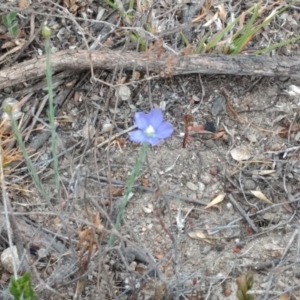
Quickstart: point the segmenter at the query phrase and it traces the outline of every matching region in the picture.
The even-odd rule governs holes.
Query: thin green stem
[[[11,114],[9,114],[10,118],[11,125],[14,133],[14,135],[21,150],[25,160],[27,167],[30,172],[34,182],[40,194],[47,202],[51,207],[52,205],[42,185],[35,168],[29,156],[24,143],[21,136],[21,133],[16,122]]]
[[[117,219],[115,225],[115,229],[118,229],[121,222],[122,222],[126,206],[129,200],[130,195],[132,191],[134,183],[140,171],[143,162],[149,147],[149,143],[144,143],[142,147],[138,157],[135,164],[133,171],[130,176],[126,190],[120,206],[119,212],[117,216]],[[114,240],[114,236],[115,235],[111,234],[108,245],[110,246],[113,244]]]
[[[46,59],[46,76],[48,89],[49,105],[48,116],[50,124],[51,130],[51,145],[54,167],[55,183],[56,191],[59,192],[60,180],[58,162],[57,152],[56,141],[57,137],[55,124],[54,111],[53,94],[52,73],[51,60],[50,43],[50,39],[46,37],[45,41]]]

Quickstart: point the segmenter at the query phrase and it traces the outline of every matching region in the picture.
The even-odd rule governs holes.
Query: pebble
[[[48,256],[48,250],[45,248],[40,248],[38,251],[38,257],[40,258],[44,258]]]
[[[200,192],[203,192],[205,189],[205,184],[201,183],[203,182],[198,182],[198,188]]]
[[[157,224],[154,226],[154,230],[159,233],[162,231],[162,226],[159,224]]]
[[[19,263],[19,259],[16,246],[13,246],[12,253],[10,248],[6,248],[2,253],[0,258],[1,262],[2,265],[5,270],[10,273],[13,274],[14,270],[13,265],[15,261],[16,267]],[[13,262],[13,258],[14,256],[14,260]],[[12,255],[13,252],[13,257]]]
[[[193,95],[192,98],[193,101],[196,102],[200,102],[200,98],[196,95]]]
[[[210,168],[210,174],[214,176],[218,174],[219,172],[218,168],[217,167],[214,167]]]
[[[247,190],[255,190],[256,186],[256,183],[252,180],[250,179],[246,179],[248,180],[245,180],[244,185],[244,189]]]
[[[131,95],[131,93],[130,89],[126,86],[120,86],[116,91],[116,96],[119,96],[123,101],[127,101],[130,97]]]
[[[212,179],[210,174],[201,174],[200,177],[201,181],[203,184],[207,184],[211,183],[211,179]]]
[[[198,186],[195,184],[191,182],[187,182],[186,186],[191,190],[196,191],[198,190]]]
[[[206,140],[204,141],[203,141],[206,147],[209,149],[215,148],[215,142],[212,140]]]
[[[232,210],[233,208],[233,206],[230,202],[226,204],[226,206],[228,210]]]
[[[216,116],[222,113],[226,113],[226,101],[224,97],[220,95],[214,99],[211,111],[214,116]]]
[[[218,242],[215,246],[215,250],[219,252],[223,251],[225,247],[223,247],[225,246],[219,243]]]

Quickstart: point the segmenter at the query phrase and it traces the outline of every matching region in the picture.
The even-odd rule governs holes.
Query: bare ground
[[[57,84],[55,101],[59,104],[57,112],[59,164],[62,186],[59,192],[55,191],[53,167],[51,163],[51,144],[43,123],[29,127],[32,121],[31,107],[38,108],[46,92],[32,84],[34,94],[23,104],[22,111],[29,120],[26,128],[30,132],[27,145],[35,149],[34,161],[54,207],[49,207],[40,199],[27,171],[19,167],[15,171],[7,170],[6,178],[10,199],[19,229],[13,236],[19,237],[30,256],[30,268],[35,288],[42,299],[236,299],[236,278],[250,271],[255,276],[251,291],[256,299],[299,299],[299,192],[300,188],[299,143],[299,97],[286,94],[291,84],[299,86],[299,82],[285,77],[273,78],[238,76],[202,75],[176,76],[139,82],[128,85],[132,96],[124,102],[118,96],[119,87],[111,87],[106,83],[115,82],[116,75],[121,83],[132,75],[119,70],[114,73],[99,70],[93,75],[102,81],[91,81],[89,72],[79,78],[72,74]],[[124,220],[118,232],[112,231],[127,182],[141,147],[128,141],[127,129],[133,125],[133,116],[136,111],[148,111],[152,107],[162,107],[166,119],[175,126],[174,134],[160,145],[150,149],[125,211]],[[183,116],[191,113],[195,124],[203,126],[207,132],[190,132],[184,148],[184,125]],[[1,101],[8,96],[20,97],[30,92],[24,87],[23,95],[19,89],[7,88],[1,91]],[[10,274],[1,268],[2,299],[8,299],[7,290]],[[8,247],[7,230],[1,214],[1,251]],[[65,93],[73,79],[78,80],[71,98]],[[205,208],[216,197],[222,201],[214,206]],[[114,245],[108,245],[111,232],[116,234]],[[46,109],[42,109],[39,119],[47,120]],[[117,132],[119,137],[110,139]]]

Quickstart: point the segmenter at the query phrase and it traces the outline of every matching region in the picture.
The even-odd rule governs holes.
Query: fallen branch
[[[74,70],[81,71],[90,69],[91,65],[96,69],[101,69],[112,70],[116,67],[120,67],[124,70],[135,70],[143,72],[147,71],[164,76],[182,75],[198,73],[203,74],[251,75],[264,76],[288,76],[292,78],[300,78],[300,58],[292,57],[278,57],[239,55],[235,56],[225,55],[196,55],[178,56],[171,54],[166,54],[160,58],[152,54],[148,55],[144,53],[107,51],[69,50],[63,50],[52,55],[51,59],[53,71],[55,73],[68,70]],[[46,60],[45,56],[41,56],[24,62],[7,69],[0,71],[0,89],[13,86],[20,83],[40,78],[45,76]]]

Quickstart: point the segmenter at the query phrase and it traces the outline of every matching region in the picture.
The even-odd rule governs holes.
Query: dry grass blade
[[[212,200],[205,208],[206,209],[218,204],[222,202],[224,199],[226,195],[227,194],[221,194],[219,195]]]
[[[251,191],[251,192],[254,196],[260,200],[261,200],[271,205],[273,205],[273,202],[268,199],[261,191]]]

